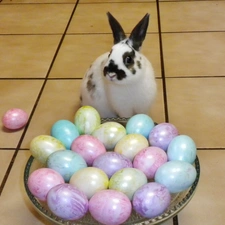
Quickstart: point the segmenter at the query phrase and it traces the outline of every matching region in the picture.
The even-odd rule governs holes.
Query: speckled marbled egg
[[[28,187],[31,193],[37,198],[42,201],[46,201],[47,195],[50,189],[59,184],[65,183],[63,178],[59,173],[52,169],[48,168],[41,168],[34,171],[29,175],[28,182]]]
[[[123,138],[126,134],[126,128],[119,123],[115,122],[105,122],[99,126],[93,131],[92,135],[98,139],[103,143],[107,150],[112,150],[121,138]]]
[[[148,138],[151,130],[152,130],[155,125],[153,120],[148,115],[144,114],[137,114],[133,116],[128,120],[128,121],[126,125],[126,129],[128,134],[137,133],[142,135]]]
[[[132,202],[134,210],[142,216],[146,218],[153,218],[162,214],[168,207],[170,205],[171,197],[169,190],[164,186],[160,184],[155,182],[151,182],[151,183],[146,184],[139,188],[134,194]]]
[[[110,178],[109,185],[109,189],[120,191],[125,194],[126,194],[131,201],[135,192],[135,191],[143,185],[147,183],[147,178],[143,172],[135,168],[126,168],[122,169],[113,174],[114,175]]]
[[[123,155],[120,154],[113,151],[111,152],[107,152],[99,156],[95,159],[93,163],[93,167],[96,167],[101,169],[107,174],[109,178],[116,172],[121,169],[126,168],[133,168],[132,161]]]
[[[90,199],[89,204],[89,210],[91,214],[95,219],[96,220],[102,224],[113,225],[118,225],[123,223],[128,219],[130,215],[132,210],[132,206],[130,201],[128,197],[124,194],[120,192],[113,190],[103,190],[98,192]]]
[[[24,110],[17,108],[13,108],[9,110],[3,115],[2,121],[3,125],[7,128],[13,130],[19,129],[25,126],[28,120],[28,115]]]
[[[30,149],[32,156],[40,162],[44,164],[45,164],[49,155],[54,152],[59,150],[63,150],[66,149],[64,145],[57,139],[51,136],[47,135],[40,135],[31,140]]]
[[[162,165],[167,162],[167,155],[164,150],[161,149],[161,148],[150,146],[152,147],[148,147],[140,151],[135,157],[133,161],[133,165],[135,169],[136,168],[144,172],[148,179],[153,179],[158,168]]]
[[[63,219],[68,220],[76,220],[81,218],[87,213],[88,209],[88,200],[84,193],[73,186],[69,184],[61,184],[52,188],[49,192],[47,196],[47,204],[50,209],[54,214]]]
[[[172,193],[176,193],[181,192],[189,188],[194,182],[196,178],[197,174],[196,170],[194,166],[186,162],[182,161],[169,161],[161,166],[156,172],[155,177],[155,181],[167,187],[170,192]]]
[[[79,108],[75,115],[74,120],[74,122],[80,134],[90,134],[100,125],[101,121],[100,115],[96,109],[90,106],[81,106],[83,107]]]
[[[172,139],[178,135],[178,131],[176,127],[173,124],[169,123],[161,123],[157,125],[156,125],[151,131],[149,135],[149,139],[150,145],[155,146],[161,148],[166,151],[168,147],[168,146]]]
[[[140,134],[126,134],[116,145],[114,151],[125,156],[131,160],[132,161],[137,153],[141,151],[143,149],[149,146],[148,140],[142,135]]]
[[[88,165],[88,166],[92,166],[94,160],[100,155],[106,152],[106,148],[105,147],[97,138],[90,135],[81,135],[73,141],[71,146],[71,150],[81,155],[85,160]]]
[[[98,191],[103,190],[108,188],[109,181],[108,177],[104,171],[98,168],[93,167],[89,167],[81,169],[71,176],[70,183],[71,184],[77,188],[81,191],[83,191],[88,198],[89,199]]]
[[[65,182],[69,182],[70,179],[73,174],[79,170],[83,168],[86,168],[87,166],[86,162],[80,154],[79,156],[79,154],[69,150],[62,150],[54,152],[48,157],[47,162],[47,167],[53,169],[59,173],[61,174],[65,181]]]
[[[192,164],[195,160],[196,159],[197,149],[194,141],[193,140],[193,139],[186,135],[179,135],[173,139],[170,143],[168,147],[167,153],[169,161],[175,160],[184,161],[185,161]]]
[[[52,127],[51,130],[51,135],[62,142],[66,148],[66,149],[70,149],[72,142],[79,136],[79,132],[77,128],[71,121],[65,120],[60,120],[56,122],[55,122]]]

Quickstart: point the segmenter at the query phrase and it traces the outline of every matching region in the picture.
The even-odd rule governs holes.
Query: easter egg
[[[138,188],[147,183],[147,178],[143,172],[135,168],[126,168],[122,169],[113,174],[109,182],[109,189],[111,189],[119,191],[125,194],[131,200],[133,197],[133,195]]]
[[[70,147],[74,139],[76,139],[79,135],[79,133],[77,127],[71,122],[67,120],[60,120],[55,123],[54,124],[51,129],[51,135],[62,142],[66,148],[66,149],[70,149]]]
[[[47,162],[47,167],[52,169],[56,171],[61,174],[65,181],[65,182],[69,182],[70,179],[73,174],[79,170],[83,168],[87,167],[86,161],[84,160],[82,156],[72,151],[68,150],[61,150],[59,151],[54,152],[48,157]]]
[[[135,157],[135,155],[143,149],[149,146],[148,140],[142,135],[140,134],[128,134],[121,138],[120,140],[116,145],[114,151],[125,156],[131,160]]]
[[[181,192],[189,188],[194,182],[196,178],[197,174],[195,167],[188,163],[183,161],[169,161],[161,166],[156,172],[155,177],[155,181],[167,187],[171,194],[172,193],[176,193]]]
[[[60,150],[64,150],[65,148],[65,146],[57,139],[51,136],[47,135],[40,135],[34,138],[33,138],[30,144],[30,149],[32,156],[40,162],[44,164],[45,164],[49,155],[54,152]]]
[[[96,167],[103,170],[108,176],[109,178],[116,172],[121,169],[126,168],[133,168],[132,161],[123,155],[120,154],[115,152],[107,152],[99,156],[95,159],[93,163],[93,167]]]
[[[62,176],[57,172],[49,168],[41,168],[36,170],[29,175],[28,182],[28,187],[31,193],[37,198],[42,201],[46,201],[47,195],[50,189],[56,185],[64,183],[64,180]]]
[[[167,149],[168,160],[176,160],[185,161],[192,164],[195,161],[197,150],[195,143],[193,140],[193,139],[186,135],[180,135],[176,137],[169,143],[168,150]]]
[[[81,155],[85,160],[89,167],[90,166],[91,166],[94,160],[100,155],[106,152],[106,148],[105,147],[97,138],[90,135],[81,135],[73,141],[71,146],[71,150]]]
[[[161,123],[157,125],[151,130],[151,131],[149,135],[149,141],[152,146],[155,146],[160,148],[166,151],[170,142],[171,142],[173,138],[174,138],[178,135],[178,131],[176,127],[173,124],[169,123]]]
[[[54,187],[48,192],[47,199],[47,204],[50,209],[54,214],[63,219],[68,220],[76,220],[81,218],[87,213],[88,209],[88,200],[84,193],[71,185],[66,183],[64,184],[60,184]]]
[[[151,182],[144,185],[137,190],[134,195],[133,198],[132,202],[134,210],[142,216],[146,218],[153,218],[162,214],[168,207],[170,205],[171,197],[169,190],[164,186],[155,182]]]
[[[164,150],[160,149],[161,148],[150,146],[152,147],[148,147],[140,151],[135,157],[133,161],[133,165],[135,169],[136,168],[144,172],[148,179],[153,179],[158,168],[162,165],[167,162],[167,155]]]
[[[9,110],[3,115],[2,121],[3,125],[7,128],[13,130],[19,129],[25,126],[28,120],[28,116],[27,114],[24,110],[17,108],[13,108]]]
[[[80,134],[90,134],[100,125],[101,121],[100,115],[96,109],[90,106],[81,106],[83,107],[79,108],[75,115],[74,120],[74,122],[77,127]]]
[[[114,225],[118,225],[123,223],[128,219],[130,215],[132,210],[132,206],[130,201],[127,196],[120,192],[113,190],[103,190],[98,192],[90,199],[89,204],[89,210],[94,219],[101,223],[101,224]]]
[[[92,135],[101,141],[104,145],[107,150],[112,150],[120,139],[126,135],[126,128],[119,123],[115,122],[105,122],[99,126],[93,131]]]
[[[103,190],[108,188],[108,184],[109,182],[108,177],[105,173],[105,172],[98,168],[91,167],[87,167],[80,170],[73,174],[70,180],[70,184],[71,184],[76,187],[80,190],[84,192],[84,193],[88,198],[89,199],[98,191]]]
[[[153,129],[154,125],[155,125],[153,120],[148,115],[144,114],[137,114],[133,116],[128,120],[128,121],[126,125],[126,129],[128,134],[137,133],[142,135],[148,138],[151,130]]]

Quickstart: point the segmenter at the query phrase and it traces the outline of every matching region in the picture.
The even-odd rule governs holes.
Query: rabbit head
[[[131,33],[129,37],[127,38],[125,33],[123,29],[117,20],[108,12],[107,14],[110,26],[111,27],[114,39],[114,45],[109,53],[108,58],[105,64],[103,71],[104,76],[111,82],[120,84],[132,82],[140,78],[143,68],[144,61],[142,58],[142,54],[139,53],[140,49],[145,38],[148,26],[149,20],[149,14],[146,14],[138,24],[134,28]]]

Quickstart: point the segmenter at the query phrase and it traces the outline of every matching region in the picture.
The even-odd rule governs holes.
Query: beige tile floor
[[[3,128],[1,123],[0,136],[0,225],[23,225],[27,224],[38,225],[49,225],[50,223],[39,216],[34,210],[26,195],[23,185],[23,173],[24,167],[30,155],[29,150],[29,143],[34,136],[41,134],[49,134],[51,124],[60,119],[67,119],[72,120],[74,114],[79,105],[79,88],[82,76],[93,60],[102,53],[110,49],[112,42],[112,38],[105,13],[109,10],[119,19],[127,34],[135,24],[146,12],[151,12],[151,19],[146,40],[143,46],[143,52],[152,62],[156,73],[158,88],[158,94],[157,99],[151,111],[151,115],[156,122],[168,121],[176,125],[181,133],[189,135],[194,139],[198,147],[198,154],[201,165],[201,178],[196,194],[187,207],[178,215],[178,219],[166,221],[165,225],[213,225],[224,224],[225,197],[223,193],[225,185],[224,175],[225,171],[225,96],[224,92],[225,82],[225,22],[225,1],[204,1],[136,0],[102,0],[1,0],[0,5],[0,115],[10,108],[17,107],[24,109],[30,116],[29,122],[26,128],[16,132],[11,132]]]

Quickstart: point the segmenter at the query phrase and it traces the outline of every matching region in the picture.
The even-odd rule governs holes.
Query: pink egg
[[[47,195],[50,189],[59,184],[65,183],[64,182],[64,180],[62,176],[57,172],[52,169],[46,168],[40,168],[31,173],[28,179],[28,187],[31,193],[37,198],[42,201],[46,201],[47,197]]]
[[[71,149],[71,150],[81,155],[85,160],[88,165],[88,166],[92,166],[93,161],[100,155],[106,152],[106,149],[104,145],[96,138],[90,135],[82,135],[78,137],[72,142]]]
[[[26,124],[28,120],[28,116],[26,112],[21,109],[17,108],[13,108],[13,109],[8,110],[4,115],[2,119],[2,122],[5,127],[9,129],[14,130],[19,129],[26,125]]]
[[[148,147],[140,151],[135,157],[133,163],[134,168],[136,168],[140,170],[146,175],[148,179],[153,179],[158,168],[162,165],[167,162],[167,155],[163,149],[156,147],[150,146],[152,147]]]
[[[98,192],[90,199],[89,204],[89,210],[92,216],[99,222],[103,224],[112,225],[118,225],[124,223],[129,217],[131,213],[132,207],[131,203],[128,197],[124,194],[118,191],[112,190],[103,190]]]

